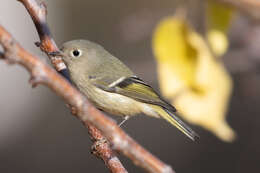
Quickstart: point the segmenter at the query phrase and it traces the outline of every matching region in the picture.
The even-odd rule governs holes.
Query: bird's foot
[[[129,118],[129,116],[125,116],[124,118],[118,125],[120,128]]]

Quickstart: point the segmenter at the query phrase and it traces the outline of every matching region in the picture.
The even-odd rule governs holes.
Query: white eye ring
[[[80,57],[82,55],[82,51],[78,49],[75,49],[70,52],[70,53],[72,57]]]

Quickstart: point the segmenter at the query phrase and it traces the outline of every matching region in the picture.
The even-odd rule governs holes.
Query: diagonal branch
[[[134,163],[144,168],[149,172],[159,172],[172,173],[173,171],[170,166],[165,164],[151,154],[138,144],[118,127],[112,120],[103,114],[94,107],[74,88],[63,78],[60,76],[52,69],[42,62],[37,58],[22,48],[11,36],[4,28],[0,26],[0,43],[4,48],[4,53],[5,59],[12,63],[17,63],[23,66],[31,73],[32,77],[30,81],[34,86],[37,84],[43,84],[47,86],[53,90],[56,94],[60,96],[69,104],[77,109],[77,117],[82,121],[85,126],[93,125],[97,127],[102,133],[111,143],[113,147],[117,150],[121,152],[134,161]],[[113,156],[109,161],[115,160]],[[27,2],[32,2],[32,0],[28,0]]]
[[[36,43],[36,44],[42,51],[46,53],[55,69],[59,72],[70,81],[68,76],[66,72],[66,67],[64,63],[60,57],[55,57],[51,53],[60,51],[51,35],[51,33],[46,20],[47,16],[47,10],[46,6],[43,2],[39,4],[36,0],[19,0],[25,7],[33,20],[34,23],[41,41]],[[89,130],[89,134],[93,142],[92,150],[92,154],[99,158],[103,160],[105,164],[109,169],[113,173],[128,173],[114,152],[110,147],[108,143],[100,142],[105,140],[100,131],[92,125],[88,124],[87,126]]]
[[[82,94],[69,83],[66,79],[62,77],[54,70],[44,63],[38,58],[34,56],[21,47],[1,25],[0,27],[0,43],[4,49],[4,56],[7,61],[13,64],[16,63],[21,65],[27,69],[31,75],[30,83],[34,86],[41,84],[46,86],[53,90],[55,93],[64,99],[66,103],[76,108],[77,108],[77,118],[79,118],[86,127],[89,123],[93,125],[99,129],[102,133],[111,143],[115,150],[117,150],[124,154],[131,159],[132,159],[135,164],[141,166],[149,172],[156,173],[174,173],[170,166],[166,165],[142,147],[137,143],[121,129],[117,125],[113,120],[106,116],[89,103]]]
[[[51,35],[51,33],[47,24],[46,16],[47,14],[47,9],[45,3],[39,3],[35,0],[17,0],[19,1],[24,5],[33,20],[34,23],[41,41],[42,42],[37,42],[35,43],[41,50],[47,54],[56,70],[60,71],[66,68],[66,67],[61,58],[62,57],[56,57],[51,55],[50,53],[52,52],[56,52],[60,51],[56,44]]]

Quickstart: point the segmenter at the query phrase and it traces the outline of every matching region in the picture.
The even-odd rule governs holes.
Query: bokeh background
[[[190,125],[200,136],[200,140],[196,142],[191,141],[165,121],[143,116],[139,116],[131,119],[123,126],[124,130],[146,148],[161,159],[172,166],[177,173],[204,173],[209,172],[214,173],[225,172],[229,173],[256,172],[260,171],[259,160],[260,146],[259,132],[260,114],[260,82],[259,59],[260,51],[259,47],[260,35],[258,22],[243,14],[238,14],[232,22],[229,34],[230,48],[223,58],[224,64],[231,75],[234,83],[234,87],[227,113],[227,121],[236,132],[237,138],[233,143],[226,143],[218,139],[211,133],[198,126]],[[9,66],[0,61],[0,172],[10,173],[17,172],[26,173],[61,172],[65,173],[74,172],[109,172],[102,162],[90,154],[91,143],[87,130],[76,118],[72,116],[62,100],[47,88],[42,86],[32,89],[28,83],[29,75],[23,68],[16,66]],[[156,63],[152,50],[151,42],[154,29],[158,23],[163,17],[174,14],[177,7],[182,6],[188,8],[188,19],[197,31],[203,33],[205,28],[204,15],[205,1],[193,0],[186,1],[168,0],[161,1],[155,0],[108,1],[100,0],[90,0],[86,1],[80,0],[45,0],[48,8],[48,22],[53,35],[58,45],[69,40],[81,38],[87,39],[97,42],[123,61],[143,79],[159,90],[157,79]],[[46,56],[35,47],[34,42],[38,41],[38,36],[30,17],[23,6],[16,0],[0,0],[0,24],[7,28],[18,41],[27,49],[40,56],[42,60],[47,62]],[[144,172],[125,157],[119,156],[123,163],[129,172]]]

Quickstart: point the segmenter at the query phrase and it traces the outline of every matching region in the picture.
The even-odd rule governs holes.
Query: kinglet
[[[131,70],[118,59],[105,50],[104,48],[97,44],[86,40],[74,40],[64,43],[61,49],[61,53],[64,61],[68,68],[71,80],[78,89],[98,108],[108,113],[124,116],[126,121],[126,119],[131,116],[141,113],[158,118],[163,118],[175,126],[186,135],[194,141],[198,135],[178,118],[173,113],[177,111],[173,106],[166,102],[152,87],[136,76],[134,74]]]

